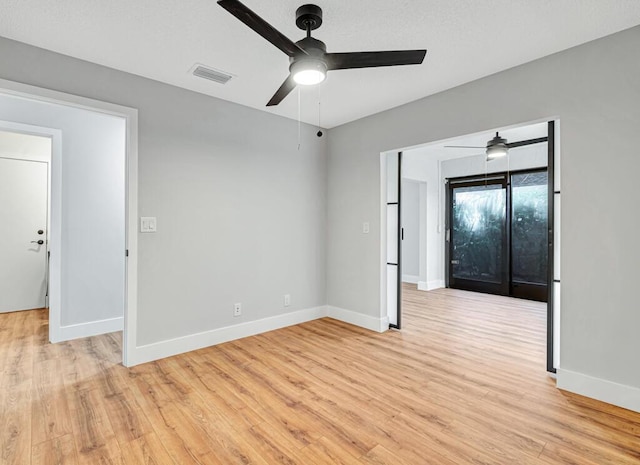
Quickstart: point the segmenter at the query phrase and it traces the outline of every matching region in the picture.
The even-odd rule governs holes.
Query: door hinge
[[[129,251],[127,248],[125,251],[125,256],[128,257],[129,255]]]

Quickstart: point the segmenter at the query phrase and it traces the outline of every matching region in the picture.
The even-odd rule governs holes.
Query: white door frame
[[[136,346],[137,296],[137,228],[138,192],[137,188],[138,178],[138,110],[132,108],[6,80],[0,78],[0,94],[91,111],[124,118],[126,130],[125,159],[126,172],[125,177],[125,246],[129,256],[125,260],[125,299],[124,306],[123,363],[126,367]],[[60,220],[61,216],[61,170],[52,168],[60,161],[62,154],[62,134],[60,130],[10,122],[0,122],[0,127],[16,132],[52,137],[51,222],[50,238],[52,247],[60,251],[62,229]],[[51,342],[60,342],[61,323],[60,306],[61,273],[60,254],[53,255],[50,262],[50,299],[49,338]]]

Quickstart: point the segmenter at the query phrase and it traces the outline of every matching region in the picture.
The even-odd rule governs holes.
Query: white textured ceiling
[[[386,68],[332,71],[320,87],[306,88],[301,92],[301,120],[318,124],[318,93],[321,101],[320,121],[323,127],[333,127],[387,109],[606,35],[640,24],[640,0],[317,0],[324,12],[324,23],[313,35],[326,43],[329,52],[428,48],[424,65]],[[295,91],[278,106],[266,108],[266,103],[288,74],[288,57],[211,0],[0,0],[0,35],[30,44],[294,119],[298,116],[298,98]],[[303,37],[303,32],[295,27],[295,10],[304,0],[244,0],[245,4],[294,41]],[[189,72],[195,63],[201,63],[236,75],[228,84],[222,85],[191,76]]]

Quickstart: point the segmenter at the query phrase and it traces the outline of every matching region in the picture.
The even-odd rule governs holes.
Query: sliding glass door
[[[448,183],[449,225],[447,232],[448,248],[448,287],[544,301],[547,297],[548,263],[547,225],[548,197],[547,170],[543,169],[512,173],[501,173],[478,177],[450,179]]]

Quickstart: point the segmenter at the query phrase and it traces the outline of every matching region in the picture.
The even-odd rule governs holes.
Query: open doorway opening
[[[0,313],[40,309],[48,308],[48,244],[49,243],[51,138],[0,130],[0,216],[1,220],[0,237]]]
[[[135,138],[135,110],[11,82],[3,80],[0,92],[0,129],[26,136],[49,140],[49,159],[45,177],[49,186],[45,226],[37,227],[34,234],[44,237],[29,240],[30,244],[41,248],[27,251],[41,258],[39,253],[49,260],[38,261],[40,289],[50,298],[40,306],[42,295],[38,294],[37,307],[44,307],[48,302],[48,333],[42,342],[57,342],[114,332],[123,332],[127,306],[135,300],[135,237],[131,237],[130,226],[135,231],[136,221],[130,222],[130,216],[137,213],[137,197],[127,192],[135,193],[136,175],[137,158],[131,149]],[[26,215],[28,198],[17,205],[17,177],[14,181],[5,183],[13,203],[10,207],[17,214],[4,216],[1,223],[17,235],[19,221]],[[13,162],[11,176],[22,176],[20,183],[30,185],[29,195],[34,196],[37,173],[17,168]],[[8,303],[7,310],[22,310],[33,306]],[[126,362],[127,334],[125,330],[122,355]],[[15,265],[9,273],[17,274]],[[133,260],[127,260],[130,250]]]
[[[389,277],[390,266],[387,262],[386,305],[390,323],[394,318],[408,323],[402,317],[403,306],[409,301],[415,303],[417,294],[403,297],[402,290],[449,293],[449,289],[460,289],[528,299],[545,303],[519,301],[524,308],[538,308],[544,323],[542,327],[547,371],[554,372],[559,360],[559,210],[560,194],[559,177],[555,170],[557,154],[557,122],[549,121],[516,127],[503,128],[382,155],[387,161],[383,185],[388,197],[391,179],[398,175],[398,217],[382,214],[387,224],[386,246],[388,254],[394,250],[390,243],[397,239],[398,272],[395,287]],[[504,157],[493,159],[488,158],[488,142],[496,137],[496,130],[506,143]],[[393,234],[392,223],[397,223],[397,234]],[[388,163],[397,158],[401,163]]]

